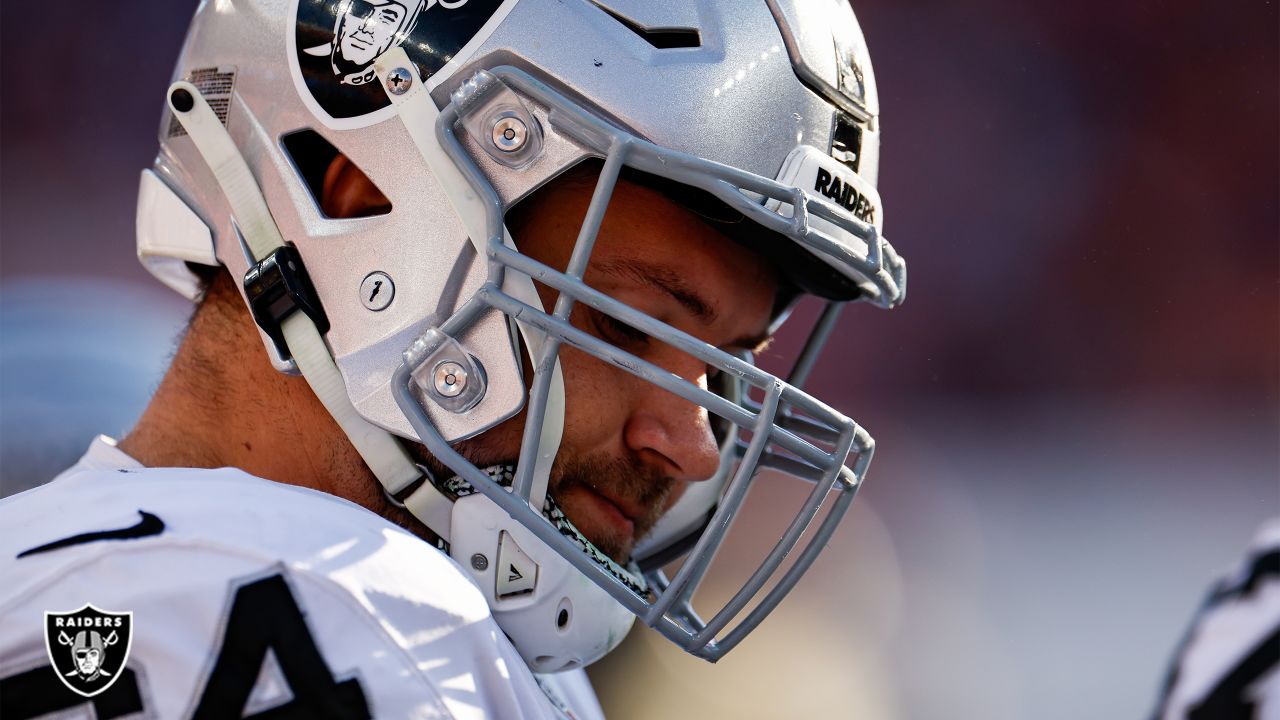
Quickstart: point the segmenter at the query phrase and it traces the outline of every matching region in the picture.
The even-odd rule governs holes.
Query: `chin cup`
[[[450,542],[450,555],[469,573],[486,596],[494,616],[534,672],[551,673],[585,667],[614,649],[628,635],[636,616],[571,565],[563,557],[479,491],[456,500],[452,513],[453,535]]]

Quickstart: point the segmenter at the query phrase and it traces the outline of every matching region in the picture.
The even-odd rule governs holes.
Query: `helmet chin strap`
[[[394,495],[405,490],[421,477],[423,473],[392,434],[364,419],[352,405],[342,377],[313,319],[304,312],[293,312],[281,321],[281,331],[289,352],[302,375],[388,493]],[[227,131],[196,87],[184,80],[169,86],[168,101],[171,111],[191,139],[224,193],[248,251],[256,264],[286,245],[269,211],[261,191],[244,159]],[[423,482],[415,494],[417,510],[415,514],[429,529],[447,540],[449,529],[448,521],[452,503],[429,482]],[[182,101],[175,105],[175,96]]]
[[[377,75],[384,90],[387,86],[388,74],[399,68],[411,69],[412,86],[402,94],[386,93],[415,146],[444,191],[480,257],[488,257],[485,201],[473,191],[465,177],[439,143],[435,130],[440,113],[425,84],[417,78],[416,67],[402,47],[397,46],[387,51],[375,61]],[[551,470],[562,439],[565,409],[563,376],[558,356],[553,367],[548,388],[544,421],[540,431],[528,501],[535,510],[541,511],[547,492]],[[544,309],[531,278],[520,273],[508,272],[504,274],[502,288],[504,292],[537,309]],[[516,318],[516,324],[535,366],[547,339],[541,331]],[[504,224],[503,228],[504,244],[514,249],[514,242]],[[404,503],[417,516],[414,499],[410,496]]]

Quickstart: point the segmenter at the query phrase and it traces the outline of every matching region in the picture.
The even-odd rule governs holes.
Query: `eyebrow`
[[[614,277],[630,279],[641,284],[668,294],[679,304],[704,323],[710,324],[718,320],[718,313],[715,307],[690,286],[676,273],[665,267],[637,259],[620,259],[601,263],[595,267],[599,270]]]
[[[625,258],[596,264],[594,268],[613,277],[633,280],[643,285],[667,294],[681,306],[707,325],[714,323],[719,317],[717,309],[694,288],[687,284],[679,274],[663,266],[632,258]],[[733,341],[729,346],[759,353],[773,338],[767,331]]]

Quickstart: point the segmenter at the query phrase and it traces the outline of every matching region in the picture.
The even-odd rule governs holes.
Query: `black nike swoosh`
[[[23,551],[16,556],[18,559],[39,553],[52,551],[75,545],[105,540],[123,540],[136,539],[161,534],[166,527],[163,521],[154,514],[138,509],[141,519],[138,524],[130,527],[114,530],[88,532],[58,540]]]

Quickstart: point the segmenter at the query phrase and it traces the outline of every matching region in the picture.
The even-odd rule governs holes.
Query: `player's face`
[[[615,559],[626,560],[635,544],[691,483],[710,478],[719,466],[719,453],[706,410],[566,344],[559,354],[565,381],[566,417],[562,445],[552,472],[550,491],[573,522],[595,544]],[[623,180],[615,191],[584,278],[587,284],[651,316],[722,349],[752,349],[764,339],[777,286],[772,268],[663,195]],[[593,189],[591,184],[569,182],[544,191],[514,212],[512,225],[519,250],[555,268],[565,269]],[[574,325],[691,382],[706,388],[709,368],[700,361],[577,302],[570,320]],[[523,427],[523,413],[461,448],[477,465],[515,461]],[[555,306],[556,292],[539,284],[542,305],[549,310]]]
[[[628,558],[633,547],[692,482],[710,478],[719,466],[718,448],[706,410],[565,344],[560,353],[566,396],[566,416],[562,442],[551,474],[550,491],[575,525],[599,548],[619,561]],[[621,179],[612,197],[584,279],[587,284],[659,320],[725,350],[753,349],[765,339],[777,288],[773,268],[661,193]],[[552,267],[565,269],[593,190],[593,183],[570,178],[555,182],[515,208],[507,218],[520,250]],[[704,388],[709,369],[700,361],[577,303],[570,319],[575,326]],[[341,155],[329,169],[323,203],[331,217],[356,217],[371,208],[387,206],[388,200]],[[476,465],[514,464],[519,454],[525,417],[524,412],[477,437],[458,444],[457,449]],[[543,307],[554,308],[557,293],[538,284]],[[446,472],[420,445],[410,449],[424,463]]]

